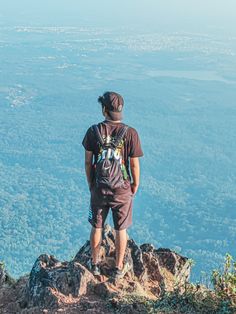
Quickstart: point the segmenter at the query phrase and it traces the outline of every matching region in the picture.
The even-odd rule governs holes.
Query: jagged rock
[[[20,313],[22,308],[21,303],[24,297],[25,287],[27,280],[28,282],[28,276],[24,276],[14,281],[11,278],[10,285],[8,279],[6,279],[8,284],[4,284],[0,289],[0,312],[1,314],[6,313],[6,314],[15,313]]]
[[[140,247],[140,249],[143,250],[141,251],[146,253],[153,252],[155,248],[154,247],[152,244],[146,243],[144,245],[143,243]]]
[[[4,266],[4,264],[0,263],[0,287],[5,283],[7,274],[6,273]]]
[[[0,262],[0,288],[4,285],[6,284],[11,285],[15,283],[15,281],[8,273],[5,268],[4,263]]]
[[[190,274],[190,264],[188,258],[181,256],[175,252],[169,249],[163,248],[156,249],[152,246],[146,244],[141,246],[143,261],[147,276],[146,278],[146,282],[148,285],[150,281],[155,284],[151,290],[155,294],[159,295],[167,291],[172,291],[178,287],[180,291],[184,289],[185,283],[189,280]]]
[[[103,234],[100,253],[101,269],[102,275],[95,278],[89,270],[91,253],[89,241],[86,242],[71,262],[62,262],[50,255],[44,254],[38,257],[34,264],[29,276],[25,277],[22,281],[18,280],[16,284],[8,285],[3,285],[7,290],[0,289],[0,298],[4,301],[0,305],[0,313],[42,313],[41,310],[44,309],[44,313],[56,313],[63,309],[62,313],[83,313],[85,312],[98,313],[100,308],[102,313],[110,313],[106,308],[107,302],[113,298],[121,300],[126,295],[136,295],[155,300],[168,291],[173,291],[176,287],[181,288],[189,280],[190,270],[190,264],[187,258],[180,255],[168,249],[162,248],[156,249],[152,244],[147,244],[137,245],[133,239],[129,239],[125,255],[125,260],[131,264],[132,268],[122,280],[117,282],[111,280],[114,267],[115,267],[115,231],[109,226],[105,226]],[[7,276],[3,268],[0,267],[0,287],[6,280]],[[131,304],[126,310],[135,313],[140,310],[138,305],[136,311]],[[11,299],[7,300],[6,295],[11,296]],[[17,288],[18,294],[13,290]],[[96,304],[96,308],[93,308],[93,304]]]
[[[159,261],[160,266],[170,272],[174,277],[175,281],[175,286],[176,284],[179,288],[184,286],[187,281],[189,281],[190,275],[190,264],[188,258],[180,255],[175,252],[168,249],[158,248],[160,249],[154,250],[154,253],[157,257]]]
[[[108,277],[112,276],[113,271],[115,267],[115,230],[113,229],[108,225],[106,225],[103,232],[101,244],[100,255],[100,261],[102,274]],[[74,261],[80,263],[86,267],[89,268],[91,253],[90,243],[88,240],[85,244],[79,251],[74,258]],[[127,261],[131,264],[133,269],[133,260],[131,256],[131,251],[127,245],[127,247],[125,257],[125,261]]]
[[[133,264],[133,270],[135,275],[141,280],[145,280],[146,272],[143,261],[142,252],[141,248],[137,245],[133,239],[129,240],[128,241],[128,250],[130,250],[130,252]]]
[[[176,285],[184,287],[185,282],[189,280],[190,272],[190,265],[187,258],[180,255],[169,249],[163,248],[156,249],[152,244],[143,244],[139,247],[133,239],[129,239],[125,256],[125,260],[128,260],[132,266],[132,270],[130,273],[131,279],[134,274],[140,282],[141,282],[157,296],[166,291],[173,291]],[[115,232],[108,224],[104,229],[101,245],[100,257],[101,265],[102,274],[108,277],[112,275],[112,269],[115,265]],[[91,254],[90,244],[88,240],[75,256],[74,261],[77,261],[86,267],[88,267]]]
[[[59,300],[56,294],[59,293],[68,296],[77,297],[81,295],[86,293],[90,282],[94,281],[93,275],[83,266],[77,262],[61,262],[54,258],[53,256],[44,254],[38,257],[31,271],[27,288],[27,294],[28,304],[32,306],[46,306],[53,307],[57,306]]]
[[[98,284],[94,287],[94,291],[99,297],[104,298],[112,298],[117,294],[119,294],[119,289],[114,285],[108,282],[103,282]]]

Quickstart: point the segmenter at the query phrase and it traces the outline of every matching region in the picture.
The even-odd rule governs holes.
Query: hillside
[[[86,241],[90,227],[87,222],[89,195],[84,170],[84,150],[81,144],[84,134],[90,125],[100,122],[103,118],[97,97],[108,89],[121,93],[125,100],[124,122],[138,130],[145,157],[140,160],[141,167],[140,188],[135,198],[133,217],[134,224],[129,233],[139,245],[145,242],[152,243],[157,247],[167,247],[197,262],[191,272],[191,280],[196,283],[204,272],[209,273],[223,262],[226,251],[234,255],[236,239],[236,143],[235,139],[236,95],[236,40],[216,33],[163,32],[159,30],[144,32],[141,24],[139,30],[119,27],[105,29],[97,27],[64,27],[60,22],[57,27],[25,24],[24,26],[0,27],[0,56],[1,60],[0,91],[0,197],[1,219],[0,237],[1,241],[0,254],[12,276],[17,278],[28,272],[36,259],[44,251],[62,260],[69,260]]]

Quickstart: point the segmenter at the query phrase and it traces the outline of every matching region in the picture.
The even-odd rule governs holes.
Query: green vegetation
[[[233,310],[236,311],[236,262],[230,254],[226,254],[225,262],[223,271],[218,270],[214,270],[212,274],[212,280],[217,298],[221,300],[222,303],[225,307]]]
[[[169,313],[175,311],[179,313],[201,313],[232,314],[236,312],[236,263],[231,255],[226,254],[223,270],[213,270],[211,277],[211,282],[214,286],[211,290],[204,285],[198,284],[186,284],[185,289],[182,294],[178,288],[175,291],[165,294],[161,299],[157,301],[154,307],[153,313],[157,313],[154,311],[160,310],[165,313]]]
[[[231,255],[226,254],[225,262],[222,271],[218,270],[213,270],[211,277],[211,282],[213,285],[212,289],[208,288],[204,285],[199,283],[198,284],[186,283],[183,290],[179,286],[173,291],[164,293],[159,300],[155,301],[149,299],[143,296],[132,294],[127,295],[120,300],[114,299],[110,300],[110,307],[114,309],[116,313],[125,313],[125,311],[132,310],[133,312],[141,310],[142,313],[148,313],[152,314],[157,313],[166,313],[201,314],[207,313],[214,314],[232,314],[236,313],[236,264]]]
[[[0,37],[4,39],[0,48],[1,67],[0,90],[0,210],[1,214],[0,241],[0,259],[4,259],[8,270],[15,278],[29,272],[37,256],[46,252],[64,260],[75,254],[88,238],[90,227],[87,221],[89,206],[89,195],[84,172],[84,152],[81,142],[88,127],[102,118],[101,109],[95,100],[107,85],[121,92],[125,99],[125,122],[139,130],[145,156],[141,161],[141,187],[135,199],[133,226],[130,230],[130,236],[138,243],[149,242],[158,247],[168,247],[197,261],[191,277],[193,281],[197,281],[201,270],[208,273],[223,261],[225,253],[234,251],[236,239],[235,194],[236,170],[234,166],[236,155],[235,128],[235,106],[236,90],[234,86],[236,62],[232,55],[235,50],[234,41],[223,40],[191,34],[136,34],[123,28],[115,31],[98,29],[92,27],[82,31],[78,28],[66,29],[23,27],[0,27]]]

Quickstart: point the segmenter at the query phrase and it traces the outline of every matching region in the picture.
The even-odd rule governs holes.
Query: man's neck
[[[108,118],[107,119],[106,117],[105,122],[115,123],[113,124],[120,123],[121,123],[121,120],[117,120],[115,121]]]

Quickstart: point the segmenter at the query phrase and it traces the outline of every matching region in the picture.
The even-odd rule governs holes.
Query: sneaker
[[[101,275],[100,266],[99,268],[98,264],[92,264],[91,267],[91,272],[92,272],[94,276],[98,276]]]
[[[123,267],[123,269],[119,269],[117,268],[115,269],[114,278],[116,280],[122,279],[127,273],[127,272],[131,270],[132,268],[131,264],[128,262],[126,262]]]
[[[98,264],[92,264],[92,263],[91,259],[88,264],[89,270],[92,272],[94,276],[98,276],[102,274],[101,273],[100,268]]]

